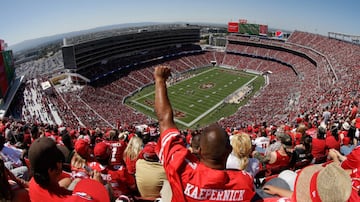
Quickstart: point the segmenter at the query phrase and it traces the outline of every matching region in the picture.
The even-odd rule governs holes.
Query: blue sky
[[[176,21],[226,23],[231,20],[246,19],[251,23],[267,24],[271,27],[292,30],[296,29],[315,33],[326,34],[330,31],[356,35],[360,35],[360,0],[354,0],[274,0],[251,0],[245,1],[239,0],[159,0],[44,0],[1,0],[0,39],[4,39],[10,46],[25,40],[62,33],[87,29],[107,25],[138,22],[172,22]]]

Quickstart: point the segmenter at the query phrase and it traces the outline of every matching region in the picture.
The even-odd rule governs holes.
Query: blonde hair
[[[84,168],[84,167],[86,164],[86,159],[82,158],[77,152],[74,152],[74,154],[71,160],[71,166],[74,168],[79,169]]]
[[[298,132],[302,134],[303,135],[304,135],[307,129],[307,128],[304,124],[300,124],[296,130],[296,132]]]
[[[136,136],[135,136],[131,138],[125,150],[123,156],[125,160],[127,156],[128,158],[129,156],[130,160],[133,160],[137,158],[139,154],[142,149],[143,143],[142,139]]]
[[[248,134],[244,133],[240,133],[240,134],[233,135],[233,136],[231,139],[231,143],[233,150],[234,155],[239,158],[240,162],[240,170],[244,170],[247,168],[249,161],[249,156],[252,150],[252,146],[250,137]]]

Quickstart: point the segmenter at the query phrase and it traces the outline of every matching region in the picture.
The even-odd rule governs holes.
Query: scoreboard
[[[239,27],[239,33],[241,34],[258,35],[259,35],[259,25],[257,24],[240,24]]]
[[[247,20],[244,24],[244,20],[243,20],[239,22],[228,22],[228,32],[231,33],[236,33],[252,35],[267,35],[268,33],[268,25],[255,24],[251,24],[247,23]]]

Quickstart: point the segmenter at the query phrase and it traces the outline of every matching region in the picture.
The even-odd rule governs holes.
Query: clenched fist
[[[167,79],[171,74],[171,69],[169,67],[165,66],[158,66],[155,68],[154,75],[155,81],[166,81]]]

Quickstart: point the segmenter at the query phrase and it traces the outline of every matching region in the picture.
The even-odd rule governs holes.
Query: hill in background
[[[137,27],[153,25],[159,24],[161,23],[151,22],[144,22],[140,23],[130,23],[113,25],[105,26],[98,27],[90,29],[65,33],[34,39],[26,40],[24,41],[8,47],[15,52],[17,52],[30,49],[35,48],[39,46],[43,46],[53,42],[62,41],[63,38],[68,38],[81,35],[97,32],[115,29],[119,29],[131,27]]]

